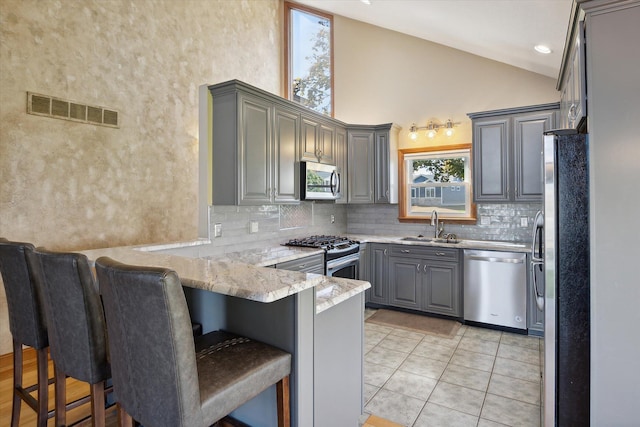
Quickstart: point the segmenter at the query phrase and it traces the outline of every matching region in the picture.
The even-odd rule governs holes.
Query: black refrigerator
[[[544,286],[537,284],[539,295],[538,304],[544,308],[544,355],[541,415],[544,427],[561,426],[588,426],[590,418],[590,288],[588,153],[588,135],[578,133],[574,130],[556,130],[546,132],[544,138],[544,208],[540,218],[536,221],[538,229],[534,234],[532,269],[544,269]]]

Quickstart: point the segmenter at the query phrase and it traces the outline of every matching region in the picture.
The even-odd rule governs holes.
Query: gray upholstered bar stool
[[[145,426],[189,427],[210,426],[272,385],[276,383],[279,426],[290,426],[289,392],[289,375],[291,367],[291,355],[274,347],[235,335],[217,331],[196,338],[195,347],[187,304],[178,275],[173,271],[161,268],[128,266],[102,256],[96,262],[96,270],[103,300],[108,330],[114,389],[120,407],[121,423],[131,425],[131,417]]]
[[[105,385],[111,374],[107,353],[106,328],[102,306],[96,283],[86,256],[81,254],[53,252],[38,248],[27,255],[36,283],[42,293],[47,322],[51,356],[54,366],[56,384],[55,389],[55,418],[56,426],[66,425],[66,376],[70,377],[90,384],[92,422],[94,426],[105,426]]]
[[[9,326],[13,342],[13,370],[14,376],[11,426],[16,427],[19,423],[22,399],[37,413],[37,427],[46,427],[48,416],[48,356],[47,352],[49,344],[47,330],[38,290],[33,281],[30,269],[27,262],[26,254],[33,251],[34,247],[30,243],[12,242],[0,237],[0,272],[5,289],[9,315]],[[38,383],[23,389],[23,345],[34,348],[36,352]],[[37,390],[38,395],[37,401],[30,393]]]

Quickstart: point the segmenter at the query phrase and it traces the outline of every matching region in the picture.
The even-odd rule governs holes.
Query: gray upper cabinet
[[[374,164],[375,160],[374,149],[374,133],[373,129],[348,129],[348,136],[348,203],[374,203]]]
[[[236,205],[258,205],[262,204],[294,202],[299,200],[296,167],[298,141],[300,133],[300,115],[295,110],[271,101],[260,94],[236,85],[224,85],[210,88],[213,97],[212,126],[213,142],[212,176],[213,204]]]
[[[347,159],[347,135],[346,128],[340,126],[336,126],[335,138],[336,142],[336,161],[337,171],[339,178],[338,198],[336,199],[336,203],[341,204],[346,204],[348,201],[348,182]]]
[[[274,190],[273,201],[279,203],[299,201],[299,170],[296,166],[297,164],[297,143],[300,132],[300,116],[296,111],[280,106],[276,105],[274,111]]]
[[[473,155],[474,169],[473,173],[474,201],[499,203],[510,202],[541,202],[543,194],[543,133],[555,127],[555,117],[560,104],[555,103],[534,106],[469,114],[473,121]]]
[[[543,184],[544,180],[543,171],[543,133],[552,128],[554,121],[554,112],[542,112],[513,117],[514,133],[514,171],[515,201],[541,201],[543,194]]]
[[[300,161],[310,161],[334,165],[336,164],[336,143],[335,134],[336,130],[335,125],[328,122],[324,122],[303,114],[302,117],[302,133],[300,143]]]
[[[393,124],[385,124],[376,126],[349,126],[348,131],[348,151],[349,203],[397,203],[398,186],[397,181],[397,141],[400,128]]]
[[[496,120],[482,120],[474,121],[473,126],[474,190],[474,200],[478,202],[488,201],[493,202],[505,202],[509,200],[508,175],[508,166],[509,154],[508,135],[509,123],[508,119],[503,118]]]
[[[207,87],[212,97],[211,124],[212,142],[206,151],[201,143],[200,165],[211,165],[210,176],[201,176],[199,195],[210,194],[214,205],[256,205],[282,203],[297,203],[300,199],[300,161],[312,161],[336,166],[341,179],[337,203],[397,203],[397,138],[400,128],[391,124],[367,126],[361,125],[350,125],[314,112],[300,105],[239,81],[234,80]]]
[[[560,107],[560,120],[559,127],[564,128],[571,128],[581,130],[586,130],[587,106],[585,52],[585,41],[584,21],[578,21],[572,35],[572,41],[569,45],[570,47],[567,53],[567,59],[559,79],[561,96]]]

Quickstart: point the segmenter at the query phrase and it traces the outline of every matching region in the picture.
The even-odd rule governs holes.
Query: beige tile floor
[[[445,426],[449,427],[466,426],[540,426],[540,363],[541,339],[534,337],[463,325],[455,338],[450,339],[372,324],[365,323],[365,419],[371,414],[408,427]],[[375,311],[366,309],[365,318]]]

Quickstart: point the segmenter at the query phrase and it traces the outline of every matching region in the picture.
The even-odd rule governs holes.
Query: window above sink
[[[475,222],[476,218],[475,206],[472,201],[471,170],[470,144],[403,149],[399,149],[399,221],[418,222],[431,219],[432,211],[437,211],[439,219],[451,222]]]

